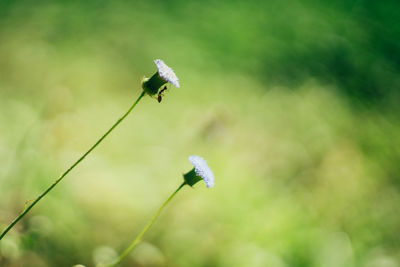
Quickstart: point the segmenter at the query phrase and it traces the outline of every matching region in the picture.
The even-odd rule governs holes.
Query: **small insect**
[[[157,99],[159,103],[162,101],[162,98],[164,94],[165,93],[163,92],[167,90],[167,86],[164,86],[163,89],[162,89],[159,91]]]

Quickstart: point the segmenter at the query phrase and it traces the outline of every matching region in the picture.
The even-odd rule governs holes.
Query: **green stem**
[[[30,211],[38,202],[58,184],[69,172],[73,169],[92,151],[119,125],[129,114],[145,94],[144,90],[137,99],[123,116],[115,122],[113,126],[86,152],[70,167],[41,194],[27,207],[23,210],[21,214],[15,218],[7,228],[2,232],[0,236],[0,240],[5,236],[10,229]]]
[[[153,216],[151,219],[145,226],[135,239],[121,254],[116,260],[111,263],[104,266],[105,267],[109,267],[114,266],[122,261],[134,248],[141,240],[143,236],[148,230],[152,225],[161,212],[170,201],[179,191],[186,183],[187,182],[183,182],[178,188],[177,190],[173,192],[170,196],[163,204]]]

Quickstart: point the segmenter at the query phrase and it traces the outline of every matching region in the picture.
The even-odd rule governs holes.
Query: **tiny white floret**
[[[198,156],[192,155],[193,156],[189,156],[189,160],[194,167],[195,169],[196,174],[201,177],[204,181],[207,187],[210,188],[214,187],[214,175],[212,171],[209,167],[204,159]]]
[[[178,78],[172,69],[165,64],[161,59],[158,59],[154,60],[154,64],[155,63],[158,70],[158,72],[161,78],[168,82],[172,84],[176,87],[178,88],[180,87]]]

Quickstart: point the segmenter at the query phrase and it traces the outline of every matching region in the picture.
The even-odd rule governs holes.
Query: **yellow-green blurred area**
[[[154,1],[18,1],[0,0],[0,230],[4,229],[23,209],[91,146],[129,107],[141,93],[140,82],[143,76],[151,76],[156,70],[153,60],[159,58],[173,68],[180,80],[181,88],[169,88],[161,104],[147,95],[124,122],[0,241],[0,267],[94,265],[112,259],[130,243],[162,203],[182,183],[182,174],[192,169],[187,156],[194,154],[205,158],[215,174],[215,188],[207,189],[203,183],[184,188],[166,208],[140,244],[120,266],[263,266],[391,267],[400,266],[400,6],[398,0],[376,1],[294,1],[227,1]]]

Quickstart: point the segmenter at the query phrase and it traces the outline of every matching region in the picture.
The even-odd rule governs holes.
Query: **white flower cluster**
[[[209,167],[204,159],[198,156],[192,155],[193,156],[189,156],[189,160],[194,167],[195,169],[196,174],[203,179],[207,187],[210,188],[214,187],[214,175],[212,171]]]
[[[178,88],[180,87],[178,78],[172,69],[165,64],[162,60],[158,59],[157,59],[153,61],[155,63],[158,70],[158,72],[161,78],[168,82],[172,84],[176,87]]]

